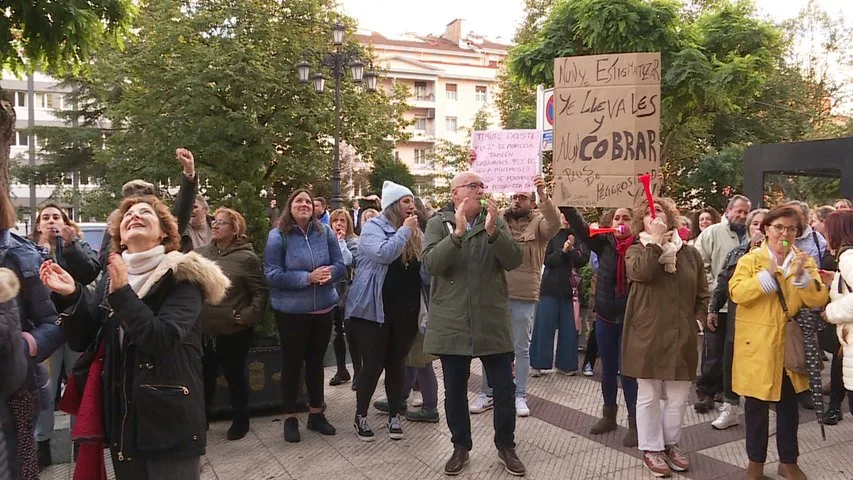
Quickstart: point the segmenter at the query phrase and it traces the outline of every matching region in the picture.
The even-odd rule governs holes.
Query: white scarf
[[[664,266],[666,272],[671,274],[676,272],[677,253],[682,247],[684,243],[675,229],[664,235],[663,243],[659,245],[663,251],[658,261]],[[645,232],[640,232],[639,236],[641,243],[645,246],[649,244],[657,244],[649,233]]]
[[[128,282],[134,292],[138,292],[151,275],[153,271],[163,260],[166,257],[164,245],[157,245],[156,247],[139,253],[130,253],[126,251],[121,254],[128,267]]]

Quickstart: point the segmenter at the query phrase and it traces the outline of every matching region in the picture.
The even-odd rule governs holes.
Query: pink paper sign
[[[540,173],[540,157],[542,133],[538,130],[498,130],[494,131],[475,131],[472,135],[472,147],[477,156],[472,165],[472,170],[478,173],[486,185],[486,193],[503,193],[532,192],[536,190],[533,181],[534,177]]]

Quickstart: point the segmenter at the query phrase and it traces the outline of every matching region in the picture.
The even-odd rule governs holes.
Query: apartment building
[[[378,66],[386,70],[381,81],[382,87],[390,91],[395,83],[405,84],[410,92],[410,108],[405,116],[414,122],[409,128],[410,140],[395,145],[395,156],[409,167],[418,180],[418,187],[431,183],[435,171],[429,160],[437,140],[442,139],[458,143],[466,139],[462,128],[470,128],[477,113],[484,109],[488,114],[490,128],[499,128],[500,120],[494,101],[497,90],[497,75],[499,66],[507,56],[508,45],[493,42],[472,33],[464,33],[464,20],[456,19],[447,25],[445,32],[439,36],[421,36],[414,34],[390,35],[360,30],[357,37],[360,42],[371,47],[377,58]]]
[[[29,148],[31,140],[26,131],[30,123],[29,112],[29,94],[27,77],[19,78],[5,71],[0,81],[3,91],[14,106],[17,118],[16,123],[16,132],[10,150],[10,160],[25,164],[29,163]],[[33,109],[35,126],[65,126],[65,122],[56,116],[55,111],[71,108],[65,102],[65,95],[69,90],[58,86],[56,79],[36,72],[33,76]],[[9,192],[14,205],[28,211],[30,203],[30,187],[14,180]],[[39,184],[36,188],[36,205],[40,205],[48,201],[59,201],[53,197],[57,186]],[[37,164],[39,159],[38,138],[35,138]],[[71,185],[70,175],[66,182]]]

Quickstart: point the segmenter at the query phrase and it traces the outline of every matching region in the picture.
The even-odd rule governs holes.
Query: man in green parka
[[[445,474],[458,475],[467,463],[472,445],[470,418],[468,410],[467,390],[471,359],[480,358],[494,392],[494,413],[495,443],[500,461],[512,475],[525,475],[525,467],[515,454],[515,386],[512,367],[514,349],[508,305],[509,300],[505,272],[519,267],[522,262],[522,251],[511,235],[494,200],[484,198],[485,186],[480,176],[473,172],[462,172],[451,181],[452,203],[432,217],[426,226],[423,260],[424,267],[432,277],[428,326],[423,351],[440,356],[444,375],[445,409],[455,451],[445,466]]]

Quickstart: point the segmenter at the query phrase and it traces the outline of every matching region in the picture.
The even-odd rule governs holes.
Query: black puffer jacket
[[[77,351],[85,350],[101,330],[105,348],[103,399],[105,443],[116,452],[119,461],[149,458],[179,458],[199,456],[205,452],[206,436],[202,368],[202,326],[200,320],[203,300],[216,304],[224,297],[230,282],[214,263],[194,253],[170,252],[136,293],[128,285],[107,296],[109,277],[105,274],[92,295],[79,284],[74,295],[57,300],[70,305],[60,317],[70,347]]]
[[[616,296],[617,259],[616,240],[612,234],[607,234],[589,237],[589,227],[580,212],[575,207],[560,207],[570,225],[578,240],[588,246],[590,250],[596,253],[599,259],[595,297],[595,306],[597,315],[609,321],[619,323],[623,323],[628,297],[627,288],[624,296]]]
[[[563,228],[550,240],[546,249],[544,262],[545,266],[540,288],[540,295],[561,298],[572,298],[573,294],[571,280],[573,268],[580,269],[589,262],[590,250],[583,242],[576,241],[573,249],[567,253],[563,252],[563,247],[569,236],[574,234],[572,230]]]

